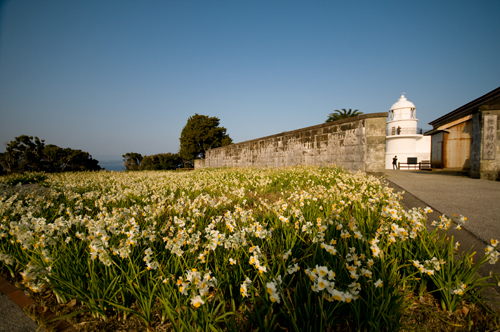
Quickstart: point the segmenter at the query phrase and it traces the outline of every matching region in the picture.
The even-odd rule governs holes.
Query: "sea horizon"
[[[119,161],[120,160],[106,160],[102,161],[99,161],[99,165],[102,169],[103,168],[108,171],[124,171],[127,169],[125,168],[123,160]]]

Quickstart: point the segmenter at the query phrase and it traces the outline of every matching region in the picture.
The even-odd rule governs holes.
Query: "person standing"
[[[396,170],[398,169],[397,164],[397,157],[396,155],[393,159],[392,163],[393,165],[393,169],[397,169]]]

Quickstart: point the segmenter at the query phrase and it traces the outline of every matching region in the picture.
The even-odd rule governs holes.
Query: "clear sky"
[[[120,159],[123,153],[136,152],[146,155],[178,151],[180,134],[188,118],[195,113],[219,117],[234,143],[323,123],[335,109],[357,109],[365,113],[387,112],[403,93],[416,105],[419,127],[429,128],[429,122],[483,95],[500,86],[500,0],[466,1],[296,1],[292,0],[240,1],[198,0],[158,1],[86,0],[0,1],[0,143],[6,143],[23,134],[45,139],[46,143],[86,151],[99,160]]]

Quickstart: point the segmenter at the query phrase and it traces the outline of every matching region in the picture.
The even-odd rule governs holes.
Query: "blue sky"
[[[120,159],[123,153],[136,152],[146,155],[178,151],[180,134],[189,116],[196,113],[219,117],[233,141],[238,142],[323,123],[332,111],[344,108],[357,109],[365,113],[386,112],[402,93],[416,105],[419,127],[429,128],[429,122],[500,86],[500,1],[299,1],[289,0],[245,1],[113,1],[16,0],[0,2],[0,143],[6,143],[23,134],[37,136],[52,144],[86,151],[99,160]]]

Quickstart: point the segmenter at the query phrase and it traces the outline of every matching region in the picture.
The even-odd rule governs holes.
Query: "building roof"
[[[408,101],[404,95],[404,93],[397,102],[393,104],[390,110],[394,110],[404,108],[415,108],[415,106],[412,102]]]
[[[479,107],[490,102],[500,98],[500,87],[462,106],[451,112],[446,114],[435,120],[428,123],[434,127],[433,131],[445,123],[456,120],[476,112],[479,110]],[[425,133],[429,134],[430,132]]]

